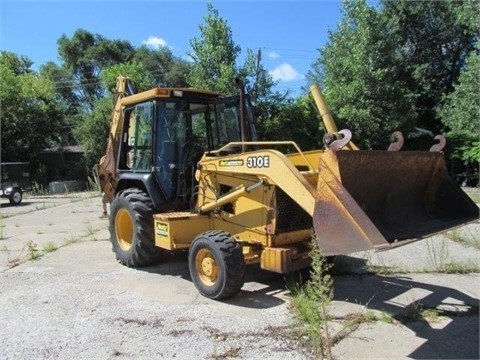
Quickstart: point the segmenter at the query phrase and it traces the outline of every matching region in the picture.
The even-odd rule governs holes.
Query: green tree
[[[411,109],[413,105],[406,88],[406,84],[397,75],[399,65],[395,50],[395,35],[389,32],[385,18],[380,16],[374,7],[367,5],[366,1],[346,0],[344,4],[344,14],[336,31],[329,32],[329,42],[320,51],[320,57],[314,64],[308,76],[310,80],[321,84],[331,109],[337,118],[339,128],[347,128],[352,131],[355,142],[362,148],[385,148],[390,140],[390,134],[396,130],[410,130],[413,122]]]
[[[243,81],[246,92],[250,95],[253,105],[253,110],[258,126],[259,138],[269,140],[279,139],[278,133],[272,129],[275,123],[280,129],[281,123],[275,122],[263,123],[273,116],[277,116],[286,103],[287,94],[274,92],[273,87],[277,84],[262,64],[260,50],[256,54],[252,49],[247,49],[245,60],[241,66],[237,66],[237,58],[242,49],[232,41],[232,32],[226,20],[221,18],[217,10],[209,3],[207,7],[207,14],[204,18],[205,23],[199,26],[201,34],[200,38],[195,38],[190,42],[192,49],[189,55],[194,60],[191,66],[191,70],[188,76],[188,81],[191,86],[220,92],[226,95],[232,95],[239,92],[234,80],[237,76]]]
[[[439,133],[444,131],[444,126],[437,115],[437,111],[441,104],[443,96],[452,92],[457,81],[467,55],[471,52],[478,37],[478,20],[480,16],[480,4],[477,0],[457,1],[407,1],[383,0],[382,16],[388,19],[388,28],[397,35],[395,39],[397,43],[396,50],[402,66],[397,68],[400,77],[406,81],[410,92],[415,100],[415,115],[418,126]]]
[[[480,162],[480,58],[479,53],[480,49],[476,49],[469,54],[466,60],[465,66],[462,71],[452,93],[444,96],[444,104],[439,111],[439,115],[444,124],[448,126],[449,130],[448,136],[452,138],[462,139],[464,145],[457,149],[457,155],[464,160]]]
[[[100,159],[105,153],[109,130],[110,120],[113,108],[113,96],[108,96],[97,100],[91,114],[85,115],[73,130],[74,135],[83,146],[87,169],[91,169],[94,164],[98,163]]]
[[[277,91],[273,91],[274,86],[277,84],[262,64],[261,59],[261,52],[254,53],[251,49],[247,49],[247,55],[244,63],[238,70],[238,75],[244,82],[246,92],[250,95],[253,106],[253,113],[258,125],[257,129],[259,133],[259,139],[264,140],[279,140],[278,135],[282,126],[281,122],[277,121],[269,121],[274,117],[281,113],[285,106],[292,102],[288,100],[288,93],[281,93]],[[278,125],[278,129],[274,130],[274,124]]]
[[[65,122],[69,124],[69,119],[78,113],[78,105],[80,100],[75,91],[75,86],[72,81],[70,72],[64,67],[53,62],[50,61],[40,66],[39,73],[42,76],[49,79],[53,85],[54,89],[55,97],[64,108]]]
[[[35,161],[41,151],[50,146],[58,143],[62,125],[61,109],[55,98],[53,85],[49,79],[38,75],[30,68],[32,63],[28,58],[11,53],[1,51],[0,56],[0,76],[1,80],[0,93],[0,102],[2,106],[1,117],[1,147],[2,161]]]
[[[207,13],[204,17],[205,23],[199,26],[201,34],[199,38],[193,38],[190,43],[192,49],[188,54],[193,60],[192,68],[187,77],[188,82],[193,87],[215,91],[228,95],[234,95],[237,91],[234,80],[238,73],[236,65],[236,60],[241,50],[239,46],[235,44],[232,38],[232,32],[225,19],[220,17],[217,9],[215,9],[211,3],[207,3]]]
[[[262,121],[258,123],[258,130],[261,137],[267,140],[288,141],[294,141],[300,146],[302,150],[308,150],[317,149],[321,146],[323,126],[318,123],[318,116],[308,96],[304,96],[296,99],[285,102],[281,105],[275,113],[268,117],[262,118]],[[294,149],[288,147],[290,151]]]
[[[105,90],[102,86],[100,74],[103,69],[109,66],[130,61],[133,58],[135,51],[134,47],[128,42],[123,40],[110,40],[98,34],[93,34],[83,29],[77,29],[71,38],[63,34],[58,41],[59,54],[62,61],[62,66],[70,72],[70,83],[79,101],[77,105],[87,111],[91,111],[96,100],[102,98],[105,94]]]
[[[190,64],[186,61],[178,57],[174,56],[169,48],[164,46],[160,47],[157,49],[151,49],[146,46],[141,46],[135,50],[134,61],[142,64],[145,70],[150,76],[152,80],[152,83],[151,87],[186,87],[188,84],[186,77],[190,70]]]

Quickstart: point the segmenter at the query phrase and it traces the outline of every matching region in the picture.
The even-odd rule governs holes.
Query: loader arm
[[[113,112],[111,117],[109,134],[107,142],[106,154],[100,159],[99,163],[94,166],[93,170],[95,181],[101,190],[106,196],[110,203],[113,199],[117,182],[117,158],[119,150],[119,146],[121,139],[121,135],[124,121],[121,100],[123,97],[132,95],[134,92],[133,87],[128,77],[120,76],[117,79],[115,94],[115,103]]]
[[[206,174],[213,173],[217,174],[248,175],[252,175],[263,181],[266,186],[271,185],[277,186],[287,193],[304,210],[312,217],[313,214],[316,196],[316,190],[297,169],[287,157],[279,151],[271,149],[261,150],[227,156],[210,158],[204,157],[200,162],[200,172]],[[205,199],[200,199],[200,205],[203,206]]]
[[[314,100],[317,108],[317,112],[318,112],[322,119],[327,133],[334,134],[338,134],[339,132],[337,127],[332,116],[327,103],[324,96],[317,84],[313,84],[310,88],[311,93]],[[351,140],[345,147],[350,150],[360,150]]]

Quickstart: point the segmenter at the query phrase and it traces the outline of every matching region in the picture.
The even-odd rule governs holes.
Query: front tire
[[[153,211],[153,205],[150,199],[142,190],[131,188],[122,191],[117,194],[112,203],[110,209],[110,239],[112,243],[112,249],[120,263],[129,267],[139,267],[151,265],[159,261],[163,252],[163,250],[155,246],[154,238]]]
[[[245,264],[241,246],[228,233],[221,231],[208,231],[201,234],[195,238],[190,247],[188,258],[190,274],[194,284],[200,293],[209,298],[217,300],[228,298],[236,294],[244,284]]]
[[[22,199],[22,193],[21,191],[17,189],[13,189],[10,195],[9,196],[9,200],[12,205],[18,205],[21,203]]]

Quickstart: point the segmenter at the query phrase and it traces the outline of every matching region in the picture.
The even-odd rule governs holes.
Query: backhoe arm
[[[121,100],[123,97],[132,95],[134,93],[132,85],[128,77],[120,76],[117,79],[115,94],[115,104],[110,123],[110,128],[106,151],[105,155],[100,159],[99,163],[94,166],[93,171],[95,180],[101,191],[105,193],[108,201],[112,202],[117,182],[117,173],[116,169],[117,165],[117,159],[119,147],[121,140],[121,135],[124,121]]]

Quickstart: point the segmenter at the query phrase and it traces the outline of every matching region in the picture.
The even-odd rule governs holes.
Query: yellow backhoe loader
[[[390,249],[479,219],[479,209],[449,177],[440,145],[432,147],[431,151],[361,151],[352,143],[350,131],[336,128],[320,90],[315,85],[310,89],[328,132],[324,138],[325,148],[303,152],[295,142],[262,142],[256,140],[256,134],[247,96],[240,90],[240,96],[227,98],[212,92],[189,89],[159,88],[136,94],[127,91],[129,80],[120,76],[117,85],[117,97],[106,154],[96,167],[95,174],[100,187],[111,198],[110,231],[113,249],[119,262],[130,267],[144,266],[160,261],[166,251],[188,250],[188,263],[191,277],[200,294],[213,299],[224,299],[237,293],[243,285],[246,264],[260,263],[261,268],[280,273],[287,273],[310,265],[310,246],[313,233],[323,254],[327,256],[352,253],[357,251]],[[397,132],[397,142],[388,150],[400,150],[402,138]]]

